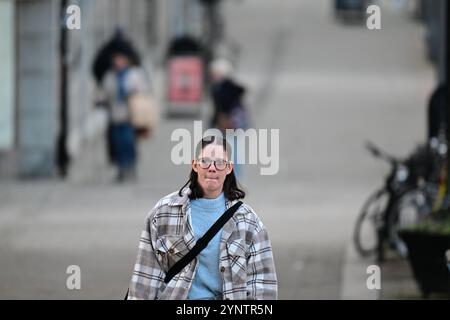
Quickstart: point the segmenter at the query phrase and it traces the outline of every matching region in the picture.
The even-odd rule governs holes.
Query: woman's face
[[[198,182],[204,193],[205,198],[215,198],[220,195],[223,189],[223,186],[226,176],[232,172],[233,166],[232,164],[228,164],[223,168],[220,167],[220,162],[227,161],[229,160],[222,146],[213,144],[208,144],[202,151],[198,158],[192,161],[192,168],[198,175]],[[212,161],[217,161],[219,169],[217,168],[215,163],[210,164],[209,168],[204,168],[206,163],[210,162]],[[203,167],[201,166],[203,161]]]
[[[122,54],[115,54],[112,59],[113,65],[116,70],[122,70],[126,68],[130,65],[130,61],[127,56],[126,56]]]

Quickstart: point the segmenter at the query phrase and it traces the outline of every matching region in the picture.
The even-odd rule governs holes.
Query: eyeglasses
[[[214,164],[216,169],[220,171],[224,170],[227,166],[229,163],[228,161],[221,159],[212,160],[208,158],[202,158],[197,161],[201,168],[205,169],[209,169],[209,168],[213,162]]]

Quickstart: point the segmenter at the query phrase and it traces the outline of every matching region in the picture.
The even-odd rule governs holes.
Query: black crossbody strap
[[[187,265],[207,246],[210,241],[225,224],[234,214],[242,204],[242,201],[238,201],[238,202],[224,212],[222,215],[210,228],[196,243],[194,247],[183,257],[173,265],[171,269],[167,273],[164,282],[167,283]]]

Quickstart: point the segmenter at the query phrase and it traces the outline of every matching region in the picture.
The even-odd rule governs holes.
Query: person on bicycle
[[[245,192],[239,188],[233,169],[230,145],[222,138],[210,136],[202,139],[196,149],[189,180],[180,190],[160,199],[147,216],[140,240],[137,258],[129,287],[128,299],[188,300],[269,299],[277,299],[277,278],[271,244],[267,231],[260,218],[248,204],[242,203],[232,217],[197,256],[177,274],[166,283],[165,279],[170,268],[192,249],[195,244],[222,214],[226,210],[245,197]]]

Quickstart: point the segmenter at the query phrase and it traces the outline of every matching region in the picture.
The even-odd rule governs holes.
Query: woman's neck
[[[205,191],[203,197],[207,199],[214,199],[218,197],[219,197],[222,192],[222,190],[218,190],[218,191],[206,193]]]

